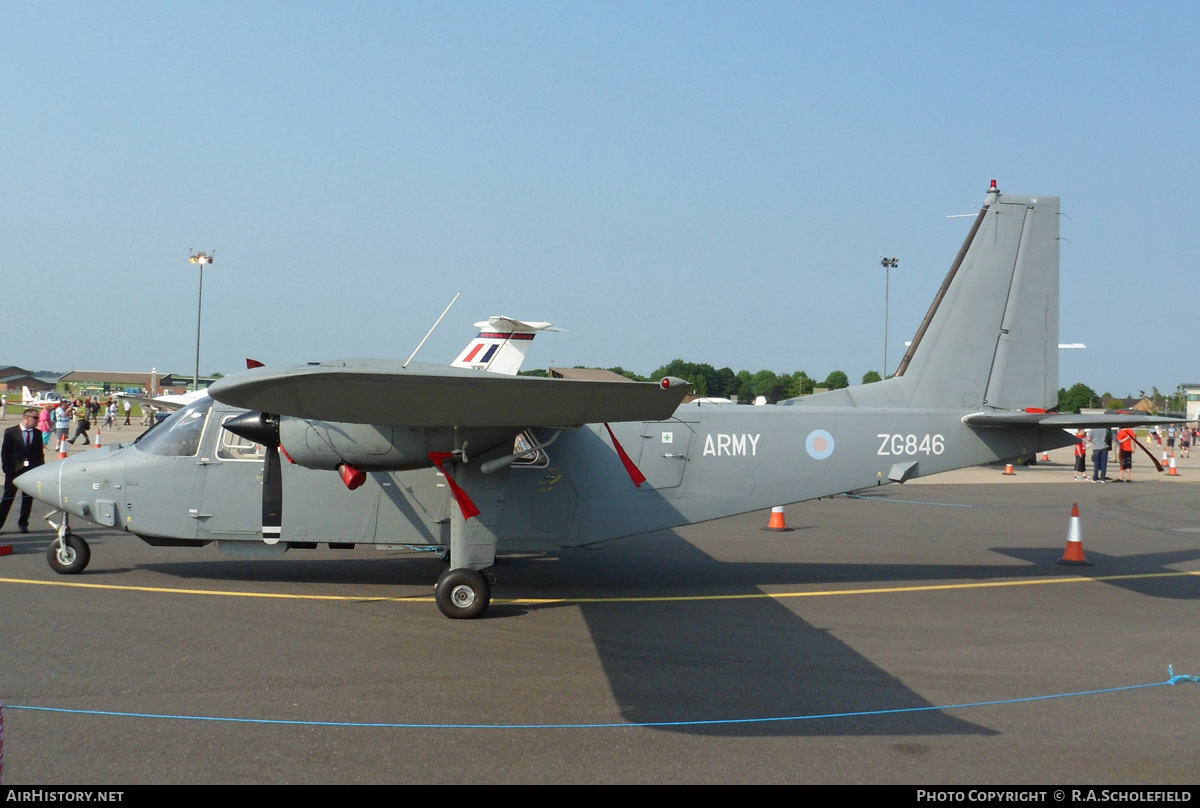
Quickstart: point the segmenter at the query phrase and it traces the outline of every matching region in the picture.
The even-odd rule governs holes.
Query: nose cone
[[[42,501],[55,506],[60,506],[58,481],[59,473],[63,461],[58,461],[28,470],[15,479],[14,483],[19,490]]]

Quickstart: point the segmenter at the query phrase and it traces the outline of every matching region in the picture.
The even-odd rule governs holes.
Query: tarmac
[[[1178,460],[1180,477],[1167,478],[1139,456],[1133,485],[1074,483],[1069,448],[1008,478],[992,465],[787,507],[790,533],[766,533],[767,511],[546,555],[504,556],[497,565],[493,607],[481,621],[447,621],[431,602],[431,585],[443,567],[433,554],[371,549],[292,551],[279,560],[234,560],[208,548],[153,548],[131,536],[98,528],[76,528],[92,545],[92,564],[82,576],[55,576],[43,552],[52,535],[35,507],[35,533],[16,535],[14,512],[0,537],[15,553],[0,559],[0,697],[4,702],[4,784],[495,782],[632,783],[1194,783],[1200,764],[1194,729],[1200,712],[1200,682],[1167,683],[1169,674],[1200,674],[1200,512],[1200,458]],[[1088,567],[1060,566],[1072,502],[1080,504]],[[128,440],[141,429],[128,427],[108,438]]]

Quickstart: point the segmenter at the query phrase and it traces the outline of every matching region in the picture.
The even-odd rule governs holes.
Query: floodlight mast
[[[889,257],[880,255],[880,264],[885,268],[885,313],[884,328],[883,351],[883,361],[882,378],[887,379],[887,348],[888,326],[888,315],[890,288],[890,268],[898,268],[898,257]]]
[[[199,390],[198,382],[199,374],[200,348],[203,277],[204,265],[213,263],[215,259],[215,248],[211,254],[200,252],[190,256],[189,262],[199,265],[200,271],[198,303],[196,349],[196,353],[193,382],[193,390]]]

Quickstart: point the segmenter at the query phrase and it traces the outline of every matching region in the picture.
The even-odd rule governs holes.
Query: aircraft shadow
[[[631,722],[662,722],[807,716],[932,707],[928,701],[828,631],[811,625],[774,599],[582,604],[581,609],[623,718]],[[928,708],[923,712],[773,722],[660,727],[671,732],[709,736],[780,737],[847,735],[992,735],[994,731]],[[670,532],[653,542],[671,555],[672,579],[688,578],[694,595],[696,582],[719,581],[732,593],[761,594],[744,575],[732,588],[727,573],[740,566],[717,561]],[[640,562],[585,551],[564,559],[566,578],[579,583],[594,576],[601,588],[627,576],[641,578]],[[799,565],[790,565],[794,581],[801,580]],[[653,563],[659,575],[664,565]]]
[[[1092,566],[1084,567],[1057,566],[1062,551],[1038,548],[989,548],[991,551],[1044,567],[1052,566],[1063,574],[1073,574],[1091,578],[1126,575],[1149,575],[1180,572],[1170,566],[1200,559],[1200,549],[1114,556],[1089,550],[1085,554]],[[1146,577],[1100,581],[1103,583],[1145,596],[1172,599],[1200,599],[1200,575],[1179,575],[1170,577]]]

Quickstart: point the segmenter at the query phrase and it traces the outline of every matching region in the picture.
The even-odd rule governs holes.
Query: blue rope
[[[234,723],[367,728],[509,730],[635,728],[699,726],[772,723],[825,719],[852,718],[972,708],[1022,703],[1150,688],[1187,682],[1200,682],[1200,677],[1173,673],[1173,667],[1168,665],[1169,679],[1165,681],[1066,693],[949,705],[761,718],[696,720],[688,721],[534,724],[445,724],[423,723],[377,723],[268,719],[186,715],[157,714],[75,709],[17,705],[9,705],[8,709],[74,714]]]
[[[1168,671],[1169,675],[1168,684],[1174,685],[1183,682],[1200,682],[1200,677],[1186,674],[1175,675],[1173,671],[1173,666],[1169,664],[1168,667]]]

